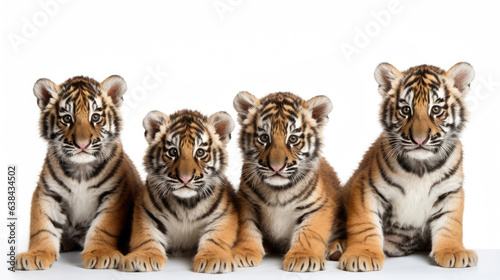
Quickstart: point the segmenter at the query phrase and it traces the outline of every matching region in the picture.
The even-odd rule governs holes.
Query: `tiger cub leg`
[[[62,233],[60,229],[56,228],[54,222],[52,222],[47,214],[41,209],[48,209],[55,207],[54,203],[49,202],[50,199],[41,198],[38,190],[33,193],[31,212],[30,234],[29,249],[27,252],[18,254],[16,257],[16,270],[41,270],[50,268],[59,256],[60,237]]]
[[[335,219],[333,225],[333,231],[331,237],[331,241],[328,247],[327,254],[326,256],[331,260],[338,261],[342,254],[345,252],[347,240],[346,237],[346,219],[345,212],[339,208],[334,212]],[[340,207],[344,208],[343,203]]]
[[[462,188],[457,196],[453,198],[449,197],[446,205],[441,210],[434,214],[431,218],[432,249],[431,256],[439,266],[452,268],[451,267],[459,268],[475,266],[477,265],[478,257],[474,251],[465,249],[462,242],[463,234],[462,224],[464,203],[464,193]]]
[[[291,248],[284,257],[283,266],[283,270],[294,272],[301,272],[325,270],[326,268],[326,262],[325,255],[327,248],[327,243],[331,234],[331,232],[333,221],[333,212],[331,208],[325,205],[322,208],[315,212],[308,215],[298,226],[292,240]]]
[[[194,258],[193,267],[195,272],[208,273],[225,273],[234,271],[234,270],[237,265],[233,257],[232,248],[236,240],[238,228],[238,215],[232,206],[232,209],[228,209],[226,214],[208,226],[205,230],[200,240],[198,248],[198,252]]]
[[[109,203],[108,205],[104,205],[102,211],[93,221],[87,233],[84,249],[82,252],[81,257],[84,267],[91,269],[105,269],[118,268],[121,262],[123,255],[118,248],[119,239],[125,223],[125,219],[128,212],[128,207],[130,207],[130,190],[124,190],[123,198]],[[121,191],[118,191],[116,195]]]
[[[261,262],[265,252],[263,245],[263,239],[262,234],[257,225],[257,218],[253,209],[249,202],[245,199],[241,197],[238,197],[239,201],[239,216],[240,226],[238,230],[237,243],[233,249],[233,253],[235,260],[239,267],[250,267],[257,266]]]
[[[157,271],[163,268],[167,260],[166,255],[165,248],[156,236],[159,234],[166,235],[166,230],[163,224],[158,220],[153,219],[154,216],[147,210],[144,205],[135,205],[130,244],[130,252],[123,259],[121,266],[121,270],[130,272],[141,271],[139,272],[150,271]],[[146,217],[149,216],[157,224],[156,228]]]
[[[369,197],[364,197],[363,185],[356,181],[352,187],[349,199],[349,207],[347,213],[347,248],[339,260],[340,269],[351,271],[377,271],[382,269],[385,258],[383,250],[383,238],[380,218],[370,207]]]
[[[346,248],[346,244],[347,240],[345,239],[336,239],[331,242],[329,246],[327,255],[329,256],[330,260],[338,261],[343,253],[344,253]]]

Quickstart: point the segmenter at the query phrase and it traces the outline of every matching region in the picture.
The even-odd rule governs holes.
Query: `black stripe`
[[[156,211],[162,212],[162,209],[159,204],[155,197],[152,193],[149,187],[147,187],[147,192],[151,202],[152,202],[153,206],[158,210]],[[148,181],[146,181],[146,186],[149,186]]]
[[[119,235],[116,235],[112,234],[105,230],[99,227],[94,228],[105,234],[111,237],[115,238],[119,238]]]
[[[50,231],[45,229],[42,229],[38,231],[30,236],[30,240],[31,239],[40,234],[46,232],[58,238],[57,235]]]
[[[444,215],[452,212],[450,211],[441,212],[442,208],[441,210],[434,214],[428,219],[427,223],[430,224],[434,221],[439,219]]]
[[[132,252],[145,245],[151,242],[158,242],[157,240],[153,239],[149,239],[136,246],[130,249],[130,252]]]
[[[107,191],[102,192],[99,197],[98,200],[98,205],[96,209],[100,209],[99,208],[103,202],[104,198],[108,197],[107,196],[112,194],[116,192],[117,188],[121,186],[124,179],[124,177],[123,177],[121,178],[120,178],[113,188]]]
[[[307,216],[308,216],[320,210],[325,205],[328,200],[328,198],[325,198],[325,199],[318,207],[311,210],[301,215],[297,220],[297,224],[301,224]]]
[[[261,209],[260,205],[259,205],[252,200],[249,195],[244,192],[243,189],[240,188],[238,192],[240,196],[248,202],[256,211],[260,211]]]
[[[54,227],[58,229],[62,229],[64,228],[64,224],[60,223],[56,221],[51,218],[45,213],[45,214]]]
[[[172,209],[168,201],[167,201],[166,197],[161,197],[160,199],[164,207],[170,214],[174,216],[175,219],[179,220],[179,219],[176,212]]]
[[[210,238],[210,239],[205,240],[208,242],[210,242],[223,249],[225,249],[222,245],[214,240],[215,239]]]
[[[115,157],[115,153],[117,152],[118,146],[119,145],[113,145],[113,147],[109,154],[112,155],[112,156],[104,160],[104,161],[94,168],[93,172],[88,176],[88,179],[94,178],[97,176],[103,171],[110,160]],[[120,157],[122,157],[123,152],[120,148]],[[67,177],[71,177],[71,174],[70,176]]]
[[[49,159],[47,158],[46,157],[46,162],[49,172],[53,179],[55,181],[64,189],[70,193],[71,193],[71,190],[56,176],[55,171],[54,171]]]
[[[316,204],[320,199],[321,201],[321,197],[318,197],[317,199],[310,203],[302,206],[298,206],[294,209],[301,211],[299,210],[304,210],[311,207]]]
[[[383,141],[381,141],[380,146],[381,151],[382,153],[382,157],[383,159],[390,171],[394,172],[394,170],[387,157],[387,155],[385,151],[385,149],[383,145]]]
[[[432,184],[430,188],[429,193],[430,194],[433,188],[437,185],[443,182],[448,179],[456,173],[460,167],[462,163],[462,157],[460,157],[460,158],[456,165],[447,173],[441,178],[437,181]]]
[[[108,172],[107,176],[101,180],[101,181],[96,184],[92,186],[88,187],[88,189],[98,188],[105,183],[111,178],[116,175],[116,173],[118,169],[121,165],[123,161],[123,157],[124,153],[122,152],[121,152],[115,164],[112,169]]]
[[[260,193],[252,184],[248,184],[248,189],[250,189],[258,198],[260,200],[268,206],[272,206],[273,204],[266,199],[265,196]]]
[[[377,155],[376,158],[377,163],[379,171],[380,174],[383,179],[389,186],[394,187],[401,191],[402,194],[405,195],[405,191],[403,187],[400,185],[392,181],[387,175],[384,171],[383,167],[379,159],[379,155]]]
[[[460,187],[454,190],[441,194],[438,198],[433,205],[433,207],[434,207],[441,202],[446,199],[449,195],[457,193],[462,189],[462,186],[460,186]]]
[[[43,188],[43,194],[44,194],[52,198],[58,203],[60,204],[63,200],[61,195],[60,195],[56,192],[50,189],[44,178],[45,177],[41,177],[41,181]]]
[[[216,200],[208,210],[208,211],[204,213],[204,214],[194,220],[200,220],[205,218],[212,214],[217,208],[219,205],[222,199],[223,195],[223,191],[221,190],[220,189],[219,194]]]
[[[156,224],[156,228],[163,234],[165,235],[167,232],[167,230],[164,224],[159,220],[149,211],[148,210],[144,204],[142,204],[142,207],[150,219]]]
[[[389,203],[387,199],[379,192],[378,188],[374,185],[372,177],[371,168],[368,176],[369,184],[371,188],[385,203]]]
[[[372,226],[374,227],[369,227],[360,231],[354,232],[349,232],[349,235],[357,235],[367,232],[371,230],[376,230],[376,227]]]

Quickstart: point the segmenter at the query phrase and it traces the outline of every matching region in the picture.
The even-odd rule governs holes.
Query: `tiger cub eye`
[[[295,135],[291,135],[289,138],[289,142],[292,144],[294,144],[298,142],[299,138],[299,137]]]
[[[62,117],[62,122],[66,124],[70,124],[72,121],[72,117],[70,115],[66,115]]]
[[[95,113],[94,113],[91,118],[93,122],[99,122],[101,120],[101,116],[99,114]]]
[[[433,106],[431,110],[432,112],[432,114],[437,115],[439,115],[442,111],[443,110],[442,107],[438,106]]]
[[[405,106],[400,109],[401,114],[405,115],[409,115],[411,112],[411,108],[409,106]]]
[[[269,141],[269,135],[265,134],[259,136],[259,141],[262,143],[268,143]]]
[[[178,155],[178,150],[176,148],[172,148],[168,150],[168,155],[171,157],[177,157]]]
[[[199,149],[196,151],[196,155],[199,157],[203,157],[205,154],[206,153],[205,150],[204,150],[200,148],[201,149]]]

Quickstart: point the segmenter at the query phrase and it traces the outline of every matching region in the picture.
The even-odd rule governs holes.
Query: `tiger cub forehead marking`
[[[256,123],[257,130],[262,130],[270,133],[273,131],[286,134],[295,130],[303,126],[303,115],[306,111],[302,103],[305,102],[300,98],[290,93],[279,92],[279,93],[270,94],[261,100],[261,104],[255,112],[259,116]]]
[[[431,101],[435,102],[439,99],[445,98],[445,91],[448,92],[447,83],[444,76],[445,72],[443,70],[433,66],[423,65],[411,68],[403,72],[403,76],[401,83],[400,98],[405,99],[409,104],[413,103],[418,104],[420,103],[425,104]]]
[[[184,110],[176,113],[170,116],[170,120],[165,131],[167,144],[171,144],[177,146],[207,146],[211,132],[208,125],[206,117],[200,113],[195,111]]]

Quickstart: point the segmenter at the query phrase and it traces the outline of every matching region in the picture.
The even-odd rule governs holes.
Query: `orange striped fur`
[[[214,273],[224,273],[233,271],[236,267],[231,250],[236,240],[238,221],[233,188],[224,175],[224,170],[227,164],[227,157],[225,149],[235,124],[226,112],[220,112],[207,117],[196,111],[183,110],[169,116],[157,111],[150,112],[143,121],[149,146],[144,161],[148,173],[146,188],[136,201],[135,206],[130,247],[132,252],[125,257],[122,267],[124,271],[150,271],[163,269],[167,254],[195,255],[193,266],[195,272]]]
[[[240,187],[237,193],[240,210],[240,227],[237,244],[233,251],[239,266],[255,266],[260,263],[267,247],[269,251],[278,251],[286,254],[283,263],[284,270],[299,272],[325,270],[327,257],[338,259],[343,251],[343,240],[344,234],[340,183],[333,169],[321,155],[322,137],[321,133],[332,107],[330,100],[324,96],[319,96],[306,101],[290,93],[275,93],[259,99],[245,91],[237,95],[234,101],[234,107],[238,112],[241,129],[239,143],[244,159]]]
[[[462,219],[464,207],[462,156],[462,146],[459,137],[467,118],[464,97],[475,74],[472,68],[468,63],[460,63],[445,71],[433,66],[421,65],[402,72],[388,63],[379,64],[374,76],[379,84],[379,91],[384,99],[380,113],[381,121],[384,131],[367,152],[358,168],[346,185],[347,205],[347,248],[340,260],[340,268],[351,271],[373,271],[382,269],[385,256],[403,256],[418,250],[428,250],[432,259],[441,267],[459,267],[476,266],[478,256],[471,250],[465,249],[462,243]]]
[[[41,109],[40,128],[42,137],[48,141],[48,151],[32,201],[29,250],[16,256],[16,270],[30,270],[47,269],[57,260],[60,251],[83,249],[82,256],[83,265],[87,268],[114,268],[119,266],[124,248],[121,246],[126,238],[121,233],[126,229],[130,206],[134,190],[142,185],[137,172],[131,161],[123,151],[119,136],[121,120],[118,110],[127,85],[120,76],[112,76],[101,83],[86,77],[71,78],[61,85],[57,85],[46,79],[41,79],[35,84],[34,91]]]

